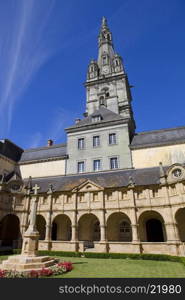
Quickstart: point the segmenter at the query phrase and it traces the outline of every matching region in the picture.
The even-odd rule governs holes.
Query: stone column
[[[72,220],[72,236],[71,241],[77,242],[76,241],[78,240],[77,231],[77,218],[76,211],[73,211]]]
[[[101,207],[100,222],[100,233],[101,235],[100,240],[101,242],[105,242],[106,240],[106,230],[105,215],[105,206],[104,195],[104,191],[100,191],[98,196],[99,196],[100,201],[101,203]]]
[[[109,250],[109,246],[107,240],[107,230],[105,216],[105,204],[104,191],[100,191],[99,194],[100,199],[101,203],[100,221],[100,243],[102,243],[101,248],[102,246],[102,251],[104,252],[108,252]]]
[[[46,227],[45,240],[47,243],[47,247],[49,251],[51,248],[51,244],[52,236],[51,238],[52,228],[51,220],[52,214],[53,197],[53,188],[51,184],[49,187],[48,193],[47,191],[48,197],[48,204],[49,208],[48,209],[46,223]]]
[[[131,223],[132,231],[132,241],[134,242],[138,242],[140,241],[138,231],[137,213],[136,201],[135,198],[134,189],[130,187],[129,190],[130,198],[132,205],[133,209],[132,207],[132,220],[131,218],[132,225]]]
[[[30,221],[29,226],[25,233],[24,232],[24,237],[23,242],[21,255],[31,256],[36,256],[37,254],[39,238],[39,232],[37,231],[36,224],[36,219],[37,209],[39,198],[38,191],[40,188],[36,183],[32,190],[34,191],[31,208],[29,220]]]
[[[101,235],[100,240],[101,242],[105,242],[106,240],[106,231],[105,216],[105,211],[103,208],[101,212],[100,223],[100,233]]]
[[[30,193],[31,191],[32,190],[28,189],[25,195],[25,203],[24,210],[23,219],[21,227],[21,232],[22,236],[23,236],[25,232],[28,227],[29,219],[30,207],[31,197]]]
[[[101,237],[101,242],[105,242],[106,240],[106,226],[104,225],[100,225]]]
[[[79,247],[78,238],[78,233],[77,216],[77,192],[75,192],[74,194],[73,192],[72,198],[74,205],[72,217],[72,233],[71,242],[75,243],[74,244],[74,251],[78,251]]]
[[[173,213],[172,209],[171,204],[169,193],[167,186],[163,186],[164,191],[166,200],[166,205],[167,203],[168,207],[166,207],[165,212],[166,217],[165,224],[167,239],[168,242],[178,242],[180,241],[178,232],[175,220],[174,219]]]

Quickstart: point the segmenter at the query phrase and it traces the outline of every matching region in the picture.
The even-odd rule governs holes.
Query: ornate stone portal
[[[38,185],[36,184],[33,188],[34,193],[33,196],[32,205],[30,215],[30,219],[29,226],[26,232],[25,231],[23,242],[21,255],[11,256],[6,260],[2,262],[2,265],[0,265],[0,269],[10,270],[23,271],[38,270],[55,264],[56,262],[54,259],[48,256],[38,256],[37,254],[38,250],[39,234],[36,227],[36,217],[38,202],[38,190],[40,189]]]

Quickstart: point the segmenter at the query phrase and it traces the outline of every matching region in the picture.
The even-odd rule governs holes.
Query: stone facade
[[[12,246],[16,248],[21,246],[22,238],[30,223],[30,204],[34,196],[33,187],[36,183],[39,187],[36,223],[40,238],[39,249],[70,251],[145,253],[163,253],[175,255],[185,255],[185,127],[139,133],[135,133],[135,123],[132,112],[130,88],[121,57],[115,53],[111,33],[108,28],[105,18],[103,18],[99,36],[99,47],[98,60],[90,62],[85,86],[87,91],[86,111],[83,120],[77,120],[74,125],[66,129],[67,135],[67,143],[57,145],[50,143],[46,147],[24,150],[7,140],[0,141],[0,247]]]

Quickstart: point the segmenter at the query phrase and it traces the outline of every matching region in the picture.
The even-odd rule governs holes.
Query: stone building
[[[165,253],[175,255],[185,255],[185,127],[176,128],[136,133],[131,103],[132,99],[128,78],[125,72],[122,58],[114,51],[112,35],[109,29],[105,18],[103,18],[98,40],[98,59],[90,62],[87,73],[86,88],[86,110],[83,119],[77,119],[74,125],[66,129],[67,135],[67,144],[55,144],[50,139],[46,147],[24,150],[17,146],[7,139],[0,141],[0,247],[20,247],[23,235],[29,223],[29,213],[33,197],[37,197],[33,192],[33,186],[38,186],[38,196],[37,226],[40,236],[39,249],[45,249],[71,251],[118,252],[137,253]]]

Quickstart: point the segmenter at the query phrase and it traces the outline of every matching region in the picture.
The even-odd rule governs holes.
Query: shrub
[[[58,266],[64,268],[66,271],[67,272],[72,270],[73,268],[72,263],[71,262],[67,262],[63,261],[65,262],[58,263]]]

